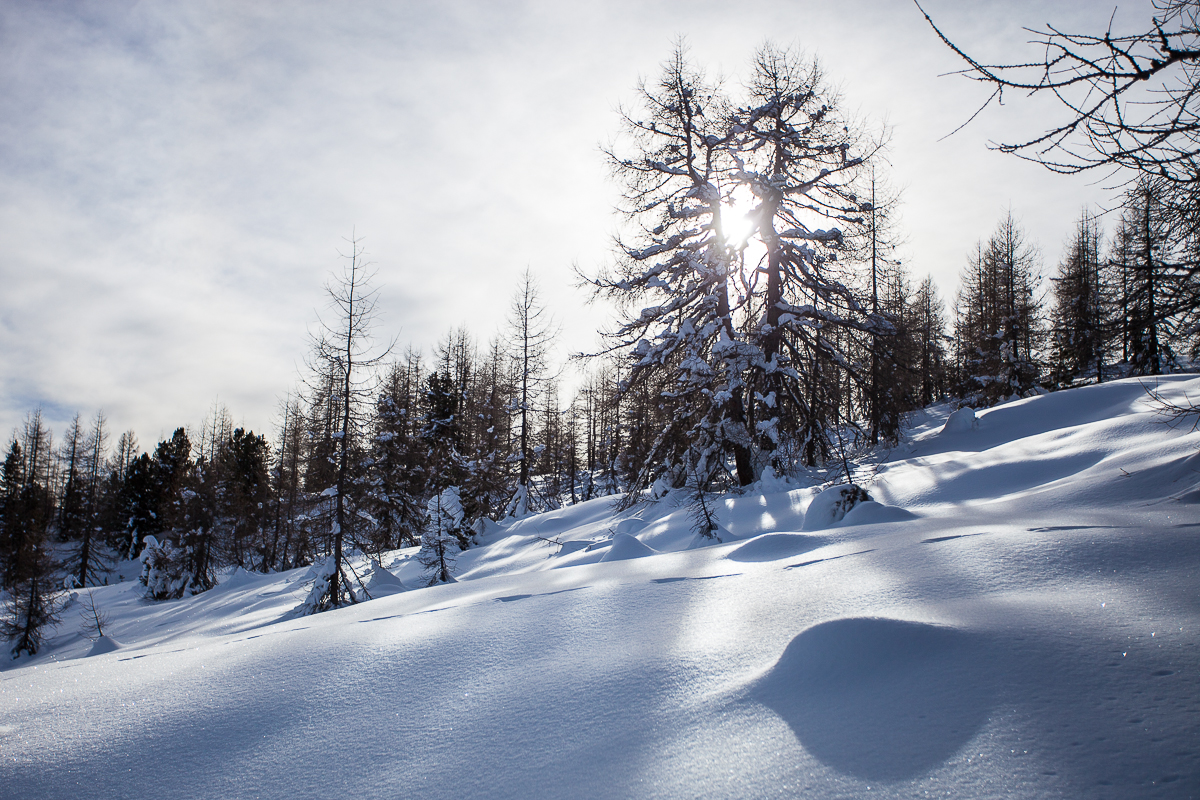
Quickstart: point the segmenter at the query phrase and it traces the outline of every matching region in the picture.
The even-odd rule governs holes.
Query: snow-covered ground
[[[875,500],[833,523],[830,503],[819,501],[805,519],[816,490],[774,481],[720,502],[722,524],[735,540],[697,548],[677,496],[616,515],[605,498],[489,530],[482,545],[459,557],[457,584],[420,590],[413,550],[383,560],[408,591],[377,577],[377,599],[320,616],[296,618],[288,613],[303,600],[306,570],[270,575],[232,574],[215,590],[181,602],[147,603],[132,583],[90,589],[119,648],[92,655],[71,608],[49,648],[0,672],[0,794],[7,798],[206,798],[947,797],[1200,798],[1200,432],[1164,424],[1135,380],[1024,399],[945,424],[948,409],[921,414],[907,440],[864,484]],[[1200,399],[1200,378],[1175,375],[1159,382],[1167,400]]]

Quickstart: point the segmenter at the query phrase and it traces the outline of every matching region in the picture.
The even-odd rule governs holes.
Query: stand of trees
[[[9,440],[0,469],[0,629],[18,653],[36,653],[58,612],[62,589],[105,582],[116,560],[141,557],[146,597],[162,601],[206,591],[224,566],[265,572],[312,565],[313,587],[300,611],[315,613],[369,597],[348,556],[418,545],[429,584],[453,581],[454,559],[494,520],[622,493],[627,505],[679,488],[691,493],[698,533],[718,535],[710,493],[749,485],[765,475],[817,470],[850,476],[846,449],[897,441],[903,413],[949,398],[979,406],[1049,388],[1169,371],[1200,354],[1199,224],[1187,211],[1188,182],[1145,169],[1128,185],[1120,210],[1105,217],[1082,212],[1050,284],[1043,281],[1041,256],[1010,212],[965,261],[960,290],[950,314],[929,277],[915,284],[895,255],[894,198],[883,180],[882,142],[846,116],[815,60],[768,45],[754,55],[746,85],[736,92],[709,80],[680,46],[622,116],[624,136],[607,153],[625,192],[626,229],[611,267],[587,279],[598,296],[612,300],[622,315],[568,397],[551,348],[555,327],[528,272],[515,290],[508,328],[482,346],[465,327],[449,331],[430,354],[377,345],[373,339],[374,291],[360,244],[353,238],[302,389],[282,402],[272,438],[236,426],[223,406],[143,452],[132,430],[113,438],[102,412],[86,423],[75,417],[57,447],[38,411]],[[735,232],[735,217],[743,207],[750,227]]]

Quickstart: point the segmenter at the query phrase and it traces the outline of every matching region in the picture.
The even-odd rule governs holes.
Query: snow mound
[[[609,562],[639,558],[657,554],[656,550],[644,544],[632,535],[624,533],[616,533],[613,538],[611,547],[607,551],[598,561],[603,562]]]
[[[979,421],[973,408],[969,407],[963,407],[951,413],[942,429],[941,433],[946,434],[970,431],[979,427]]]
[[[569,555],[588,548],[594,543],[589,540],[575,540],[571,541],[563,542],[560,547],[555,556],[560,557]]]
[[[843,484],[826,489],[814,497],[805,513],[802,529],[808,531],[825,529],[841,521],[849,511],[862,502],[872,499],[861,487],[853,484]]]
[[[787,491],[794,488],[786,476],[778,476],[770,465],[764,468],[764,469],[758,484],[759,491],[763,493],[773,493]]]
[[[1168,460],[1148,468],[1132,472],[1124,482],[1146,498],[1169,498],[1185,504],[1192,504],[1200,502],[1200,485],[1196,485],[1200,478],[1200,452]]]
[[[846,513],[838,525],[842,526],[861,525],[891,522],[915,519],[919,516],[902,508],[884,505],[872,500],[866,500],[858,503]]]
[[[846,618],[818,624],[792,639],[772,669],[751,687],[750,697],[770,708],[787,723],[804,748],[824,764],[868,782],[911,779],[946,762],[982,729],[995,702],[987,653],[979,637],[954,628],[889,618]]]
[[[122,645],[114,639],[106,635],[101,635],[94,643],[87,654],[89,657],[109,653],[120,649]]]
[[[217,588],[223,590],[233,589],[242,587],[253,581],[255,576],[253,574],[241,567],[235,567],[225,580],[220,582]]]
[[[407,591],[407,588],[400,579],[378,562],[374,562],[372,573],[366,586],[367,592],[372,599],[379,598]]]
[[[634,534],[644,529],[647,524],[645,520],[638,518],[632,518],[619,521],[613,528],[614,534]]]
[[[725,526],[717,525],[716,529],[711,531],[708,535],[701,533],[695,533],[684,549],[692,550],[735,541],[740,538],[732,533]]]
[[[793,557],[820,547],[828,543],[825,537],[793,533],[770,533],[761,535],[746,542],[725,556],[728,560],[742,562],[761,562]]]

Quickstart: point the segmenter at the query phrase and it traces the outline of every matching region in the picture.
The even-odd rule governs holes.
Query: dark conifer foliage
[[[1054,304],[1051,314],[1051,384],[1059,386],[1070,385],[1081,378],[1094,378],[1098,382],[1104,380],[1104,364],[1107,359],[1107,346],[1110,338],[1109,321],[1109,300],[1104,282],[1101,255],[1102,233],[1097,219],[1085,210],[1081,215],[1069,242],[1066,254],[1052,283]]]
[[[40,411],[33,411],[26,419],[19,441],[14,437],[7,452],[0,476],[0,527],[0,554],[4,558],[0,586],[7,594],[7,601],[0,624],[0,634],[12,641],[12,656],[37,654],[50,625],[57,621],[58,604],[55,581],[59,568],[52,545],[51,529],[55,517],[54,498],[51,487],[53,453],[51,434],[43,423]]]
[[[1037,385],[1041,372],[1041,352],[1043,332],[1043,317],[1038,289],[1040,278],[1040,255],[1010,212],[999,223],[986,245],[980,245],[963,272],[956,312],[955,341],[961,392],[976,404],[989,404],[1013,395],[1022,395]]]
[[[420,501],[428,481],[426,447],[422,435],[422,405],[421,400],[422,366],[420,355],[410,350],[404,363],[392,363],[383,379],[375,405],[374,421],[368,462],[369,490],[368,508],[375,524],[370,537],[375,551],[416,544],[424,523],[423,508]]]
[[[1176,205],[1180,197],[1179,190],[1153,178],[1144,178],[1128,190],[1110,250],[1109,280],[1114,296],[1114,311],[1121,341],[1122,360],[1128,363],[1133,375],[1155,375],[1179,369],[1178,355],[1196,355],[1198,311],[1200,307],[1200,284],[1194,267],[1197,243],[1193,220],[1189,221]]]

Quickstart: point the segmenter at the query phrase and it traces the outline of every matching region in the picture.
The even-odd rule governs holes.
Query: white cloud
[[[58,428],[72,410],[106,409],[114,429],[137,428],[143,441],[202,418],[215,396],[229,404],[237,420],[263,431],[280,397],[293,384],[325,279],[352,229],[360,234],[380,272],[384,331],[427,348],[449,328],[466,322],[482,342],[501,325],[518,276],[528,265],[539,277],[553,311],[564,323],[563,350],[589,348],[602,311],[581,308],[583,296],[573,288],[572,264],[591,270],[606,260],[618,190],[608,179],[598,146],[617,131],[616,104],[630,97],[638,75],[652,76],[677,35],[688,35],[695,56],[715,73],[735,74],[762,40],[795,43],[820,56],[851,107],[894,125],[895,181],[906,187],[907,260],[917,275],[931,270],[949,300],[965,254],[1010,203],[1052,262],[1082,202],[1109,196],[1083,180],[1064,179],[984,149],[985,140],[1041,129],[1022,105],[996,110],[946,142],[936,141],[962,122],[982,99],[980,86],[937,75],[959,66],[910,4],[890,2],[497,3],[477,2],[235,3],[5,4],[0,15],[0,430],[8,430],[39,402]],[[1047,20],[1094,29],[1110,12],[1086,3],[961,4],[938,0],[927,5],[964,44],[995,58],[1008,58],[1028,36],[1019,28]]]

